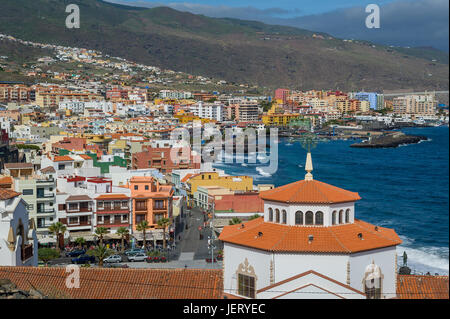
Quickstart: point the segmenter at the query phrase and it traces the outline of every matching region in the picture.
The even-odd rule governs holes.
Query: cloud
[[[280,20],[279,23],[311,30],[325,32],[337,37],[368,40],[377,43],[400,46],[430,46],[449,52],[449,0],[425,0],[407,1],[403,0],[389,3],[380,7],[380,29],[369,29],[365,27],[365,20],[368,14],[363,7],[356,7],[345,9],[341,9],[322,14]]]
[[[234,7],[222,5],[209,5],[185,2],[176,2],[170,3],[142,1],[109,0],[106,1],[110,2],[133,6],[151,8],[165,6],[179,11],[183,11],[198,14],[202,14],[210,17],[223,18],[233,18],[247,20],[263,20],[270,17],[275,18],[279,17],[297,15],[301,14],[301,10],[297,9],[290,10],[274,7],[272,8],[260,9],[251,6],[241,7]]]
[[[238,7],[206,5],[186,2],[180,3],[149,2],[140,0],[133,1],[117,0],[107,0],[112,2],[145,7],[167,6],[177,10],[219,18],[226,17],[247,20],[255,20],[267,23],[291,26],[314,31],[324,32],[340,38],[367,40],[376,43],[399,46],[430,46],[449,52],[449,0],[396,0],[380,6],[380,29],[368,29],[365,25],[365,21],[368,14],[363,6],[346,8],[315,15],[302,16],[299,10],[288,10],[280,8],[260,9],[253,7]],[[292,18],[293,12],[298,16]]]

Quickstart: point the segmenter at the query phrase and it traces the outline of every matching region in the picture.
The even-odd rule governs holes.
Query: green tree
[[[125,227],[119,227],[117,230],[117,234],[121,236],[121,250],[123,253],[124,249],[124,241],[125,237],[129,234],[129,229],[128,229]]]
[[[171,221],[169,218],[160,218],[157,223],[159,228],[162,228],[163,230],[163,248],[166,249],[166,228],[171,225],[172,222]]]
[[[57,243],[56,242],[56,246],[59,253],[62,247],[60,247],[60,239],[64,234],[67,229],[67,228],[64,224],[60,222],[55,222],[57,223],[53,223],[52,225],[48,227],[49,232],[55,234]]]
[[[81,248],[85,245],[86,241],[83,237],[78,237],[75,241],[79,246],[79,248]]]
[[[148,221],[144,220],[137,224],[136,229],[138,231],[142,231],[143,235],[143,241],[144,249],[146,246],[146,230],[150,228],[148,224]]]
[[[260,217],[260,215],[259,214],[255,214],[253,215],[248,219],[251,220],[256,219]]]
[[[103,246],[103,239],[104,235],[108,234],[109,232],[109,230],[107,228],[103,227],[97,227],[95,231],[95,233],[99,238],[99,245],[102,246]]]
[[[57,249],[49,248],[39,248],[38,251],[38,259],[41,260],[46,264],[51,260],[54,259],[58,258],[60,255],[59,251]]]
[[[99,262],[99,264],[98,262],[99,267],[103,267],[103,260],[109,256],[113,254],[113,251],[109,249],[105,248],[107,247],[103,245],[100,245],[94,249],[87,252],[88,255],[92,255],[98,258]]]
[[[229,222],[229,225],[234,225],[242,223],[242,220],[237,217],[233,217]]]

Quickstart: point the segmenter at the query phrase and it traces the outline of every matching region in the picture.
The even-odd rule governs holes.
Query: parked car
[[[87,252],[83,249],[76,249],[78,250],[74,250],[70,252],[68,252],[66,253],[66,257],[77,257],[82,255],[86,253]]]
[[[77,264],[91,263],[95,263],[96,259],[95,260],[95,256],[84,255],[80,255],[79,257],[71,259],[72,263]]]
[[[144,253],[136,253],[138,254],[130,255],[127,257],[129,262],[145,261],[147,257],[148,256]]]
[[[128,268],[130,267],[126,264],[118,264],[108,263],[103,266],[106,268]]]
[[[118,255],[112,255],[104,259],[103,260],[104,263],[117,263],[122,262],[122,257]]]
[[[127,256],[132,255],[139,253],[145,253],[145,250],[137,248],[133,249],[132,249],[125,251],[125,255]]]

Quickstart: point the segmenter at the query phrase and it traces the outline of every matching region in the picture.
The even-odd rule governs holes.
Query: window
[[[128,208],[128,201],[122,201],[121,203],[121,207]]]
[[[69,210],[78,210],[78,204],[76,203],[69,203]]]
[[[287,212],[284,210],[282,210],[282,223],[285,224],[287,223]]]
[[[208,175],[208,178],[211,179],[211,175]]]
[[[347,209],[345,215],[345,222],[348,223],[350,222],[350,209]]]
[[[69,217],[69,224],[78,224],[79,222],[79,221],[78,217]]]
[[[336,223],[336,216],[337,212],[335,211],[333,211],[332,216],[332,225],[335,225]]]
[[[145,185],[145,190],[149,190],[149,186],[147,185]]]
[[[154,208],[159,209],[163,209],[164,207],[164,200],[157,200],[156,199]]]
[[[128,214],[123,214],[122,217],[122,222],[128,222]]]
[[[278,223],[280,222],[280,213],[279,209],[276,209],[276,218],[275,222]]]
[[[147,208],[147,202],[145,201],[136,201],[136,210],[146,210]]]
[[[136,224],[139,224],[140,222],[145,220],[145,215],[143,214],[136,214]]]
[[[273,209],[271,208],[269,208],[269,221],[272,222],[273,222]]]
[[[313,212],[309,211],[305,213],[305,224],[308,225],[313,225],[314,223],[314,216]]]
[[[65,169],[65,165],[63,164],[59,164],[58,166],[58,170],[64,170]]]
[[[97,219],[97,223],[99,224],[103,224],[104,223],[103,216],[98,216]]]
[[[239,295],[251,298],[255,298],[255,277],[245,275],[241,274],[238,274],[238,293]]]
[[[134,188],[134,190],[138,190],[138,185],[135,185]]]
[[[323,225],[323,212],[319,211],[317,213],[316,211],[315,224],[318,225]]]
[[[33,193],[33,189],[23,189],[22,192],[23,195],[33,195],[34,191]]]
[[[103,210],[104,208],[104,202],[103,201],[99,201],[97,205],[97,206],[99,210]]]
[[[303,225],[303,213],[301,211],[297,211],[295,214],[295,224],[298,225]]]
[[[49,191],[52,192],[53,190],[52,186],[51,188],[50,186]]]
[[[343,210],[340,210],[339,213],[339,224],[342,224],[343,222]]]

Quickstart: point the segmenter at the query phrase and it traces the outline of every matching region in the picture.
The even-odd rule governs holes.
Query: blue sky
[[[248,20],[254,20],[266,23],[292,26],[314,31],[324,32],[340,38],[367,40],[373,42],[387,45],[416,47],[421,46],[433,47],[448,52],[449,48],[449,0],[159,0],[155,1],[145,0],[106,0],[106,1],[145,7],[167,6],[177,10],[219,18],[227,17]],[[368,14],[365,10],[366,5],[372,3],[379,4],[380,10],[381,29],[368,29],[365,25],[365,20]]]

